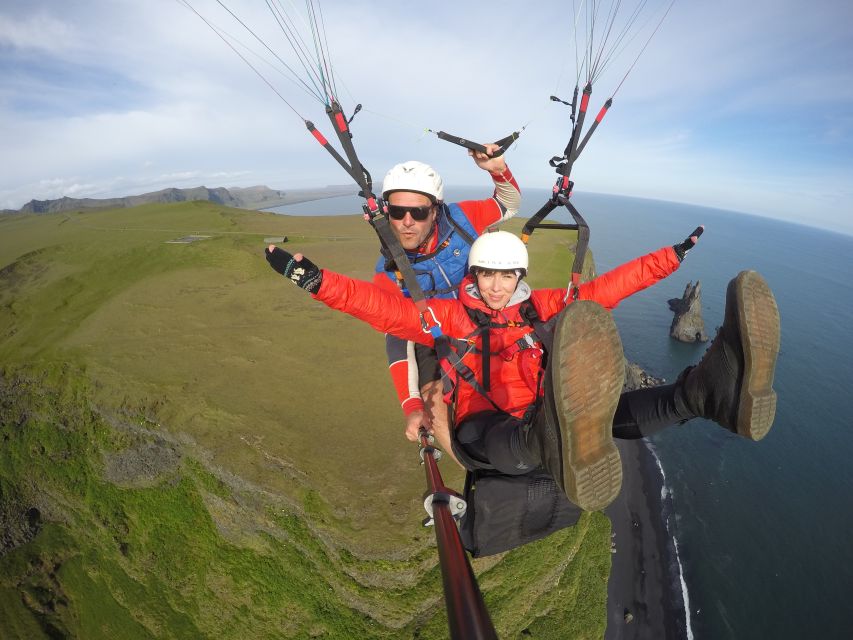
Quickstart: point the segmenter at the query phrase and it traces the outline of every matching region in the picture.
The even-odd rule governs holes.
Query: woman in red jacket
[[[574,503],[587,510],[602,509],[617,496],[621,483],[621,462],[611,437],[644,437],[668,425],[702,416],[754,440],[764,436],[772,423],[776,397],[771,388],[778,344],[778,312],[768,286],[755,272],[743,272],[729,286],[725,323],[700,364],[684,371],[675,384],[623,394],[624,362],[617,330],[609,311],[626,297],[653,284],[674,272],[699,235],[629,262],[575,288],[531,290],[524,280],[529,262],[525,245],[511,233],[499,231],[481,235],[471,248],[468,277],[461,283],[459,300],[429,300],[429,306],[443,334],[454,339],[458,361],[445,367],[453,381],[455,406],[453,448],[458,459],[469,469],[495,469],[507,475],[525,474],[541,464]],[[272,267],[330,307],[357,317],[380,331],[430,346],[435,343],[415,305],[374,285],[321,269],[299,254],[293,256],[271,245],[265,254]]]

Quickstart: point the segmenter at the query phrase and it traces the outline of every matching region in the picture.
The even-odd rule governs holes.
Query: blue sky
[[[347,176],[308,135],[301,121],[223,42],[177,0],[94,0],[67,2],[6,0],[0,8],[0,207],[18,208],[32,198],[123,196],[171,186],[247,186],[261,183],[279,189],[347,183]],[[720,2],[676,1],[669,16],[617,94],[613,106],[573,172],[577,190],[657,198],[766,215],[853,234],[853,4],[849,0]],[[547,99],[553,93],[569,99],[575,81],[574,26],[571,1],[412,3],[381,0],[361,2],[324,0],[322,7],[340,98],[348,112],[357,101],[365,106],[352,124],[359,154],[378,182],[391,164],[411,158],[430,162],[450,184],[478,185],[483,179],[462,150],[423,133],[428,126],[486,142],[528,125],[508,159],[523,188],[549,188],[556,177],[546,161],[562,152],[570,132],[567,109]],[[264,0],[231,0],[225,3],[274,45],[288,52],[280,31],[274,31]],[[332,136],[322,106],[261,63],[257,63],[299,112]],[[628,48],[595,84],[590,112],[595,113],[634,60]],[[213,0],[190,0],[201,13],[236,36],[240,29]]]

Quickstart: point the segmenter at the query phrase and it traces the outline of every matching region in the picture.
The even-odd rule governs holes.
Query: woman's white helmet
[[[528,253],[525,245],[520,238],[510,232],[498,230],[499,231],[487,231],[477,238],[471,247],[468,260],[469,270],[476,267],[491,270],[521,270],[526,274],[528,266]]]
[[[435,202],[443,201],[443,182],[440,176],[430,165],[417,161],[408,161],[396,165],[389,170],[384,179],[383,186],[383,198],[387,199],[389,194],[396,191],[404,191],[420,193],[429,197]]]

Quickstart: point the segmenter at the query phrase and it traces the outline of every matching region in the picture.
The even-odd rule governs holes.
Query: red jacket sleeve
[[[458,203],[479,236],[489,227],[512,217],[517,213],[521,199],[520,189],[514,177],[508,168],[502,173],[490,174],[495,184],[495,191],[490,199],[465,201]]]
[[[333,309],[341,311],[368,323],[376,330],[393,335],[404,340],[409,340],[430,346],[434,344],[431,334],[423,331],[418,310],[410,299],[387,291],[372,283],[358,280],[324,269],[322,283],[319,292],[311,296]],[[466,328],[464,324],[468,317],[457,300],[430,299],[429,305],[442,327],[442,331],[447,335],[453,337],[464,337]]]
[[[374,274],[372,282],[379,287],[389,292],[398,294],[402,296],[402,291],[395,281],[388,277],[385,272],[378,272]]]
[[[625,298],[654,284],[670,275],[678,269],[680,263],[672,247],[668,246],[623,264],[587,282],[581,284],[578,288],[578,299],[592,300],[610,310],[614,308]],[[533,292],[541,319],[546,320],[560,311],[565,305],[566,289],[541,289]]]

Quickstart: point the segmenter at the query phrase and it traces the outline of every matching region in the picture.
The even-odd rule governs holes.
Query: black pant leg
[[[506,475],[519,475],[527,473],[539,465],[538,456],[530,452],[526,446],[523,420],[510,415],[497,412],[486,412],[472,415],[458,425],[455,431],[454,443],[464,451],[464,455],[459,459],[470,469],[494,469]]]
[[[651,436],[667,427],[684,422],[695,416],[684,411],[676,402],[677,384],[672,384],[636,390],[624,393],[620,396],[613,422],[613,437],[623,439],[636,439]]]

